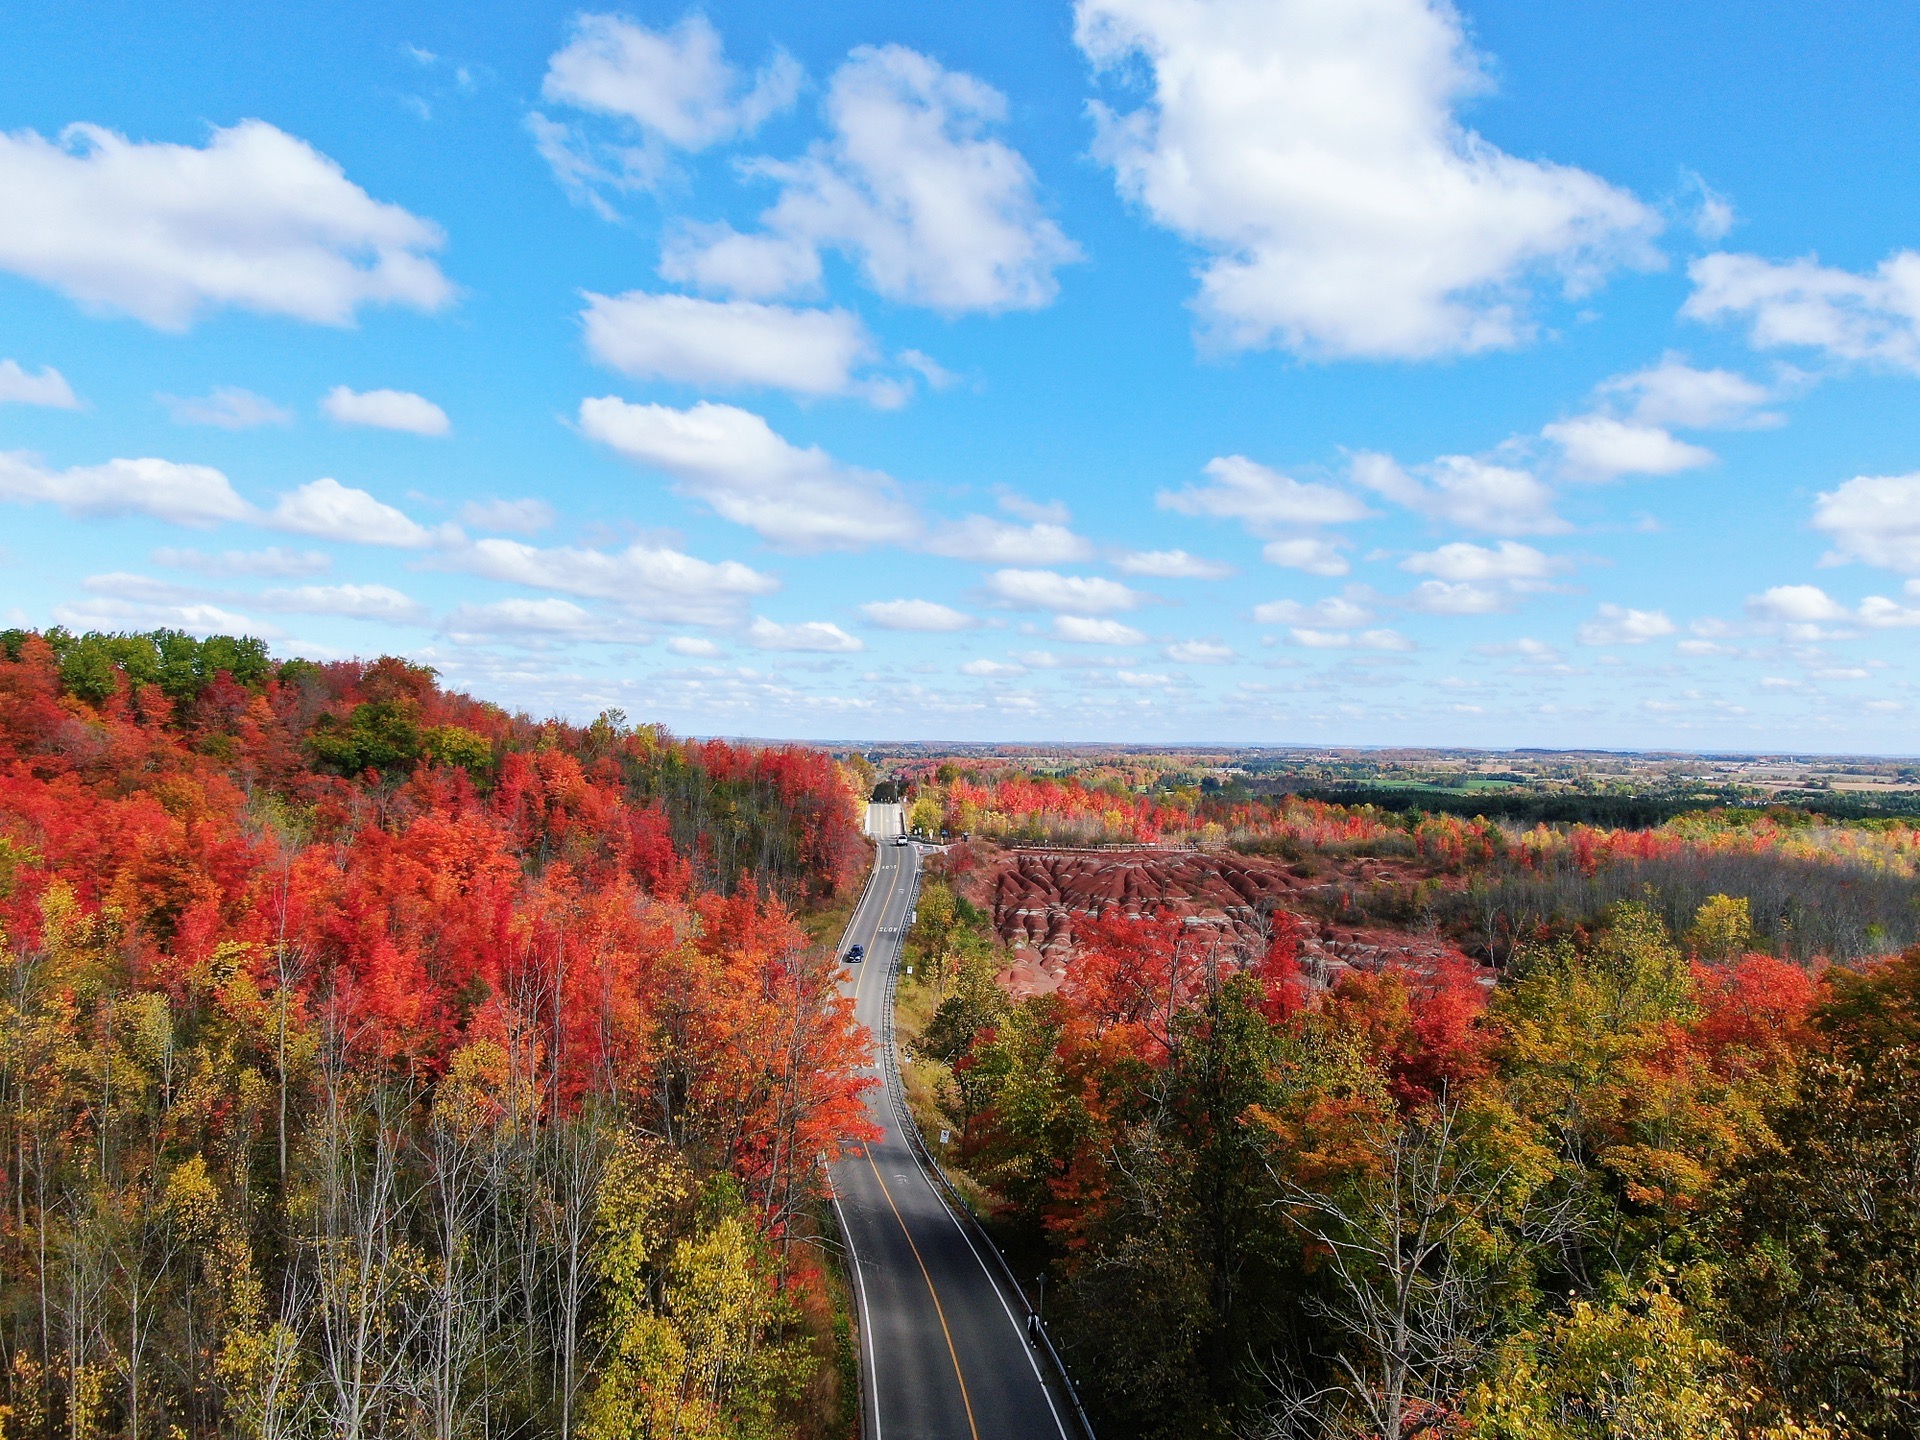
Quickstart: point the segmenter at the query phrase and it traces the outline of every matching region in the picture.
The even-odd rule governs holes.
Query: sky
[[[1920,10],[1903,0],[1488,3],[1382,0],[1080,0],[1076,3],[554,6],[26,4],[0,38],[0,624],[259,634],[282,656],[404,655],[509,708],[587,719],[608,706],[684,733],[800,738],[1587,747],[1913,754],[1920,674]]]

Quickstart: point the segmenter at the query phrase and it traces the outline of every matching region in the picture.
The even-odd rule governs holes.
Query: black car
[[[845,958],[846,963],[850,964],[861,963],[864,958],[864,947],[859,944],[854,944],[849,949]]]

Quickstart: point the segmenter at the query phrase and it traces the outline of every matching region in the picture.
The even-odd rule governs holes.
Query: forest
[[[853,779],[820,751],[687,742],[609,712],[587,727],[534,721],[440,687],[432,671],[406,662],[276,663],[258,640],[13,631],[0,633],[0,1436],[21,1437],[581,1436],[581,1440],[845,1435],[851,1410],[849,1337],[821,1227],[822,1159],[863,1136],[868,1039],[836,992],[834,959],[801,929],[803,910],[832,906],[866,870]]]
[[[1578,829],[1524,838],[1592,879],[1618,865],[1636,883],[1579,924],[1533,923],[1500,955],[1496,981],[1472,963],[1351,969],[1328,987],[1310,986],[1296,961],[1300,921],[1282,912],[1252,949],[1148,908],[1088,917],[1060,988],[1015,998],[995,981],[1008,959],[965,891],[976,847],[956,845],[920,899],[901,1014],[921,1123],[955,1133],[946,1158],[1026,1273],[1045,1272],[1048,1315],[1102,1435],[1318,1440],[1856,1437],[1888,1440],[1920,1434],[1920,948],[1835,961],[1760,934],[1748,897],[1710,893],[1675,927],[1639,868],[1670,845],[1715,854],[1729,826],[1722,816],[1688,833],[1613,837],[1614,856]],[[1301,858],[1388,838],[1386,817],[1290,807],[1266,828]],[[1803,838],[1794,865],[1881,867],[1911,903],[1910,833]],[[1393,843],[1432,852],[1455,882],[1510,863],[1487,831],[1443,817]],[[960,785],[932,777],[919,795],[975,802]],[[1727,852],[1771,854],[1795,842],[1772,833]]]

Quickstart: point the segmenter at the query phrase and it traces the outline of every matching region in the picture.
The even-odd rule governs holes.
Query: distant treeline
[[[1453,792],[1405,787],[1338,784],[1290,791],[1299,798],[1351,807],[1368,805],[1394,813],[1420,812],[1513,821],[1523,823],[1582,824],[1619,829],[1646,829],[1661,825],[1683,814],[1717,808],[1758,814],[1785,809],[1840,821],[1920,816],[1920,796],[1863,797],[1805,791],[1784,792],[1765,806],[1756,805],[1751,796],[1728,791],[1669,797],[1623,795],[1514,792]]]

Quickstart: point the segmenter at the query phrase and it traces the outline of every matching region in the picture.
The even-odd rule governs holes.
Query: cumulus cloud
[[[802,622],[789,625],[780,624],[757,616],[747,631],[748,642],[763,650],[833,653],[850,653],[864,650],[864,643],[831,622]]]
[[[1162,652],[1166,659],[1179,664],[1226,664],[1238,658],[1237,652],[1230,646],[1213,641],[1193,640],[1168,645]]]
[[[282,495],[268,519],[274,527],[320,538],[395,548],[422,548],[436,542],[436,534],[362,489],[344,486],[332,478],[321,478]]]
[[[1263,548],[1263,557],[1267,562],[1283,568],[1289,568],[1320,576],[1339,576],[1349,573],[1351,566],[1343,553],[1341,542],[1310,536],[1297,536],[1268,542]]]
[[[1415,587],[1402,601],[1410,609],[1428,614],[1448,616],[1477,615],[1495,613],[1509,608],[1512,602],[1511,591],[1484,583],[1429,580]]]
[[[1674,634],[1676,629],[1670,618],[1661,612],[1629,608],[1606,602],[1599,606],[1594,618],[1580,626],[1577,632],[1579,643],[1588,646],[1606,646],[1639,644]]]
[[[1902,476],[1856,477],[1817,497],[1812,524],[1831,538],[1834,548],[1826,558],[1831,564],[1855,561],[1908,573],[1920,573],[1920,472]]]
[[[1568,473],[1577,479],[1606,480],[1625,474],[1667,475],[1713,463],[1717,457],[1710,450],[1681,440],[1660,427],[1594,414],[1546,425],[1541,433],[1563,449]]]
[[[382,620],[397,623],[416,622],[426,618],[426,608],[399,590],[377,583],[269,589],[256,597],[257,603],[272,609],[308,614]]]
[[[1838,361],[1871,363],[1920,373],[1920,252],[1908,250],[1893,254],[1868,275],[1821,265],[1814,257],[1777,263],[1753,255],[1718,253],[1696,259],[1688,268],[1694,287],[1681,313],[1699,320],[1745,322],[1750,343],[1759,348],[1803,348],[1819,351]]]
[[[959,669],[962,674],[982,678],[1007,678],[1028,674],[1026,667],[1018,664],[988,659],[976,659],[962,664]]]
[[[1689,365],[1679,356],[1669,353],[1653,366],[1606,380],[1597,389],[1602,396],[1625,403],[1630,419],[1649,426],[1694,429],[1761,428],[1783,424],[1783,416],[1762,408],[1774,398],[1771,388],[1738,373],[1723,369],[1702,370]]]
[[[1368,606],[1350,597],[1328,597],[1310,604],[1290,599],[1267,602],[1254,608],[1253,617],[1258,623],[1300,625],[1316,628],[1348,628],[1364,624],[1374,617]]]
[[[1848,611],[1816,585],[1775,585],[1759,595],[1749,597],[1746,603],[1747,612],[1759,619],[1804,624],[1846,620],[1851,618]]]
[[[1565,562],[1549,556],[1534,547],[1508,540],[1490,548],[1462,541],[1444,545],[1432,551],[1413,554],[1402,562],[1401,568],[1415,573],[1432,575],[1443,581],[1468,582],[1543,582],[1565,567]]]
[[[265,397],[239,387],[215,385],[208,395],[200,397],[180,397],[163,394],[156,396],[176,423],[208,426],[235,431],[265,426],[289,423],[293,418],[292,413]]]
[[[1332,486],[1298,481],[1240,455],[1213,458],[1204,468],[1210,483],[1174,491],[1159,491],[1156,496],[1156,505],[1185,514],[1238,520],[1256,532],[1281,527],[1333,525],[1366,518],[1372,513],[1358,497]]]
[[[915,538],[920,520],[887,475],[841,464],[817,446],[797,447],[779,435],[760,416],[736,407],[702,401],[684,410],[656,404],[635,404],[613,397],[583,400],[579,414],[581,432],[632,460],[670,475],[679,490],[729,521],[752,529],[773,544],[797,551],[843,550]]]
[[[61,372],[43,365],[37,375],[29,373],[14,359],[0,359],[0,404],[20,404],[47,408],[78,409],[80,402]]]
[[[1094,618],[1082,615],[1060,614],[1054,617],[1051,630],[1056,637],[1069,643],[1120,646],[1138,645],[1146,642],[1147,638],[1143,632],[1122,622],[1108,618]]]
[[[202,603],[163,604],[117,599],[100,599],[56,606],[53,612],[56,622],[77,630],[100,630],[171,628],[202,636],[221,634],[245,635],[269,640],[283,638],[286,633],[278,627],[221,606]]]
[[[670,275],[713,290],[765,298],[818,283],[820,250],[836,250],[850,257],[869,286],[888,298],[951,313],[1038,308],[1057,294],[1056,269],[1078,258],[1078,250],[1039,207],[1033,172],[1021,155],[992,132],[1006,120],[1006,98],[984,82],[902,46],[857,47],[832,77],[823,106],[830,134],[796,161],[753,161],[748,173],[776,182],[782,193],[760,219],[762,233],[742,236],[725,227],[680,233],[669,254]]]
[[[156,458],[114,459],[101,464],[52,471],[24,452],[0,452],[0,498],[20,503],[49,502],[73,517],[92,518],[140,515],[187,526],[208,527],[220,522],[250,519],[254,513],[219,470],[206,466],[177,463]]]
[[[289,551],[276,545],[253,551],[229,550],[215,554],[192,549],[163,547],[151,552],[154,563],[172,568],[191,570],[209,576],[230,577],[241,576],[287,578],[325,573],[331,566],[330,556],[320,551]]]
[[[457,641],[472,638],[505,638],[536,645],[542,642],[580,640],[627,644],[645,644],[649,637],[634,634],[630,624],[611,622],[571,602],[553,596],[535,599],[513,598],[481,604],[462,604],[446,617],[442,628]]]
[[[569,193],[611,217],[612,211],[600,192],[647,188],[669,173],[673,152],[695,152],[750,133],[795,100],[804,76],[798,64],[779,50],[751,80],[725,58],[722,38],[705,16],[695,11],[669,29],[655,30],[615,14],[581,14],[575,18],[567,43],[550,57],[541,90],[546,103],[583,112],[611,125],[610,134],[586,124],[556,121],[536,112],[528,121],[540,152]]]
[[[469,502],[462,506],[460,515],[463,522],[477,529],[526,535],[535,534],[551,525],[555,518],[552,506],[534,497],[514,500],[492,500]]]
[[[447,555],[444,565],[490,579],[530,588],[616,602],[637,618],[673,624],[724,625],[738,622],[751,598],[777,590],[778,581],[736,561],[707,562],[665,547],[636,544],[616,552],[577,547],[538,547],[518,541],[486,537]]]
[[[417,394],[390,389],[356,392],[343,385],[332,388],[322,401],[322,410],[338,423],[404,432],[427,437],[441,437],[450,433],[450,420],[439,406]]]
[[[688,637],[682,636],[669,639],[666,643],[666,648],[673,653],[694,658],[715,658],[721,654],[720,646],[712,640],[698,637]]]
[[[1289,630],[1289,642],[1304,648],[1319,649],[1341,649],[1354,648],[1382,652],[1404,652],[1416,648],[1410,639],[1391,629],[1371,629],[1355,633],[1343,630],[1328,630],[1310,627],[1296,627]]]
[[[440,228],[394,204],[378,202],[347,178],[338,164],[295,137],[257,119],[214,130],[205,146],[135,142],[97,125],[75,124],[52,141],[28,129],[0,136],[0,268],[49,285],[93,311],[127,313],[161,330],[184,331],[207,311],[229,307],[330,325],[350,325],[363,305],[397,304],[432,312],[451,302],[455,290],[430,255],[445,243]]]
[[[1362,452],[1352,459],[1352,477],[1357,484],[1426,517],[1465,528],[1504,535],[1558,533],[1570,528],[1553,512],[1553,492],[1532,473],[1462,455],[1443,456],[1424,466],[1408,469],[1386,455]]]
[[[1545,270],[1578,291],[1621,262],[1649,264],[1658,218],[1634,197],[1582,169],[1511,157],[1459,123],[1455,109],[1486,80],[1453,7],[1435,0],[1360,0],[1331,7],[1316,0],[1078,0],[1075,39],[1097,68],[1122,72],[1143,60],[1152,80],[1148,102],[1125,116],[1095,104],[1096,155],[1114,169],[1120,191],[1159,224],[1206,250],[1195,307],[1209,336],[1232,347],[1280,345],[1319,357],[1421,358],[1518,344],[1532,332],[1524,306],[1530,277]]]
[[[936,555],[988,564],[1035,566],[1078,562],[1091,558],[1095,550],[1091,543],[1060,522],[1038,521],[1025,525],[1012,524],[980,514],[940,525],[926,539],[923,548]]]
[[[1114,566],[1124,573],[1158,578],[1177,579],[1220,579],[1229,577],[1236,573],[1231,565],[1192,555],[1181,549],[1124,552],[1114,559]]]
[[[855,375],[876,358],[875,345],[859,317],[844,309],[805,309],[740,300],[724,302],[636,291],[613,297],[588,292],[582,318],[587,349],[600,362],[631,376],[711,387],[772,388],[804,395],[858,394],[885,406],[906,397],[902,382]]]
[[[1041,609],[1085,615],[1110,613],[1134,608],[1146,597],[1120,582],[1098,577],[1067,576],[1048,570],[1007,568],[995,572],[987,578],[987,588],[993,596],[1004,603],[1020,608]]]
[[[935,633],[964,630],[976,624],[973,617],[949,606],[921,599],[898,599],[900,600],[870,602],[860,607],[863,614],[874,624],[884,629]]]

